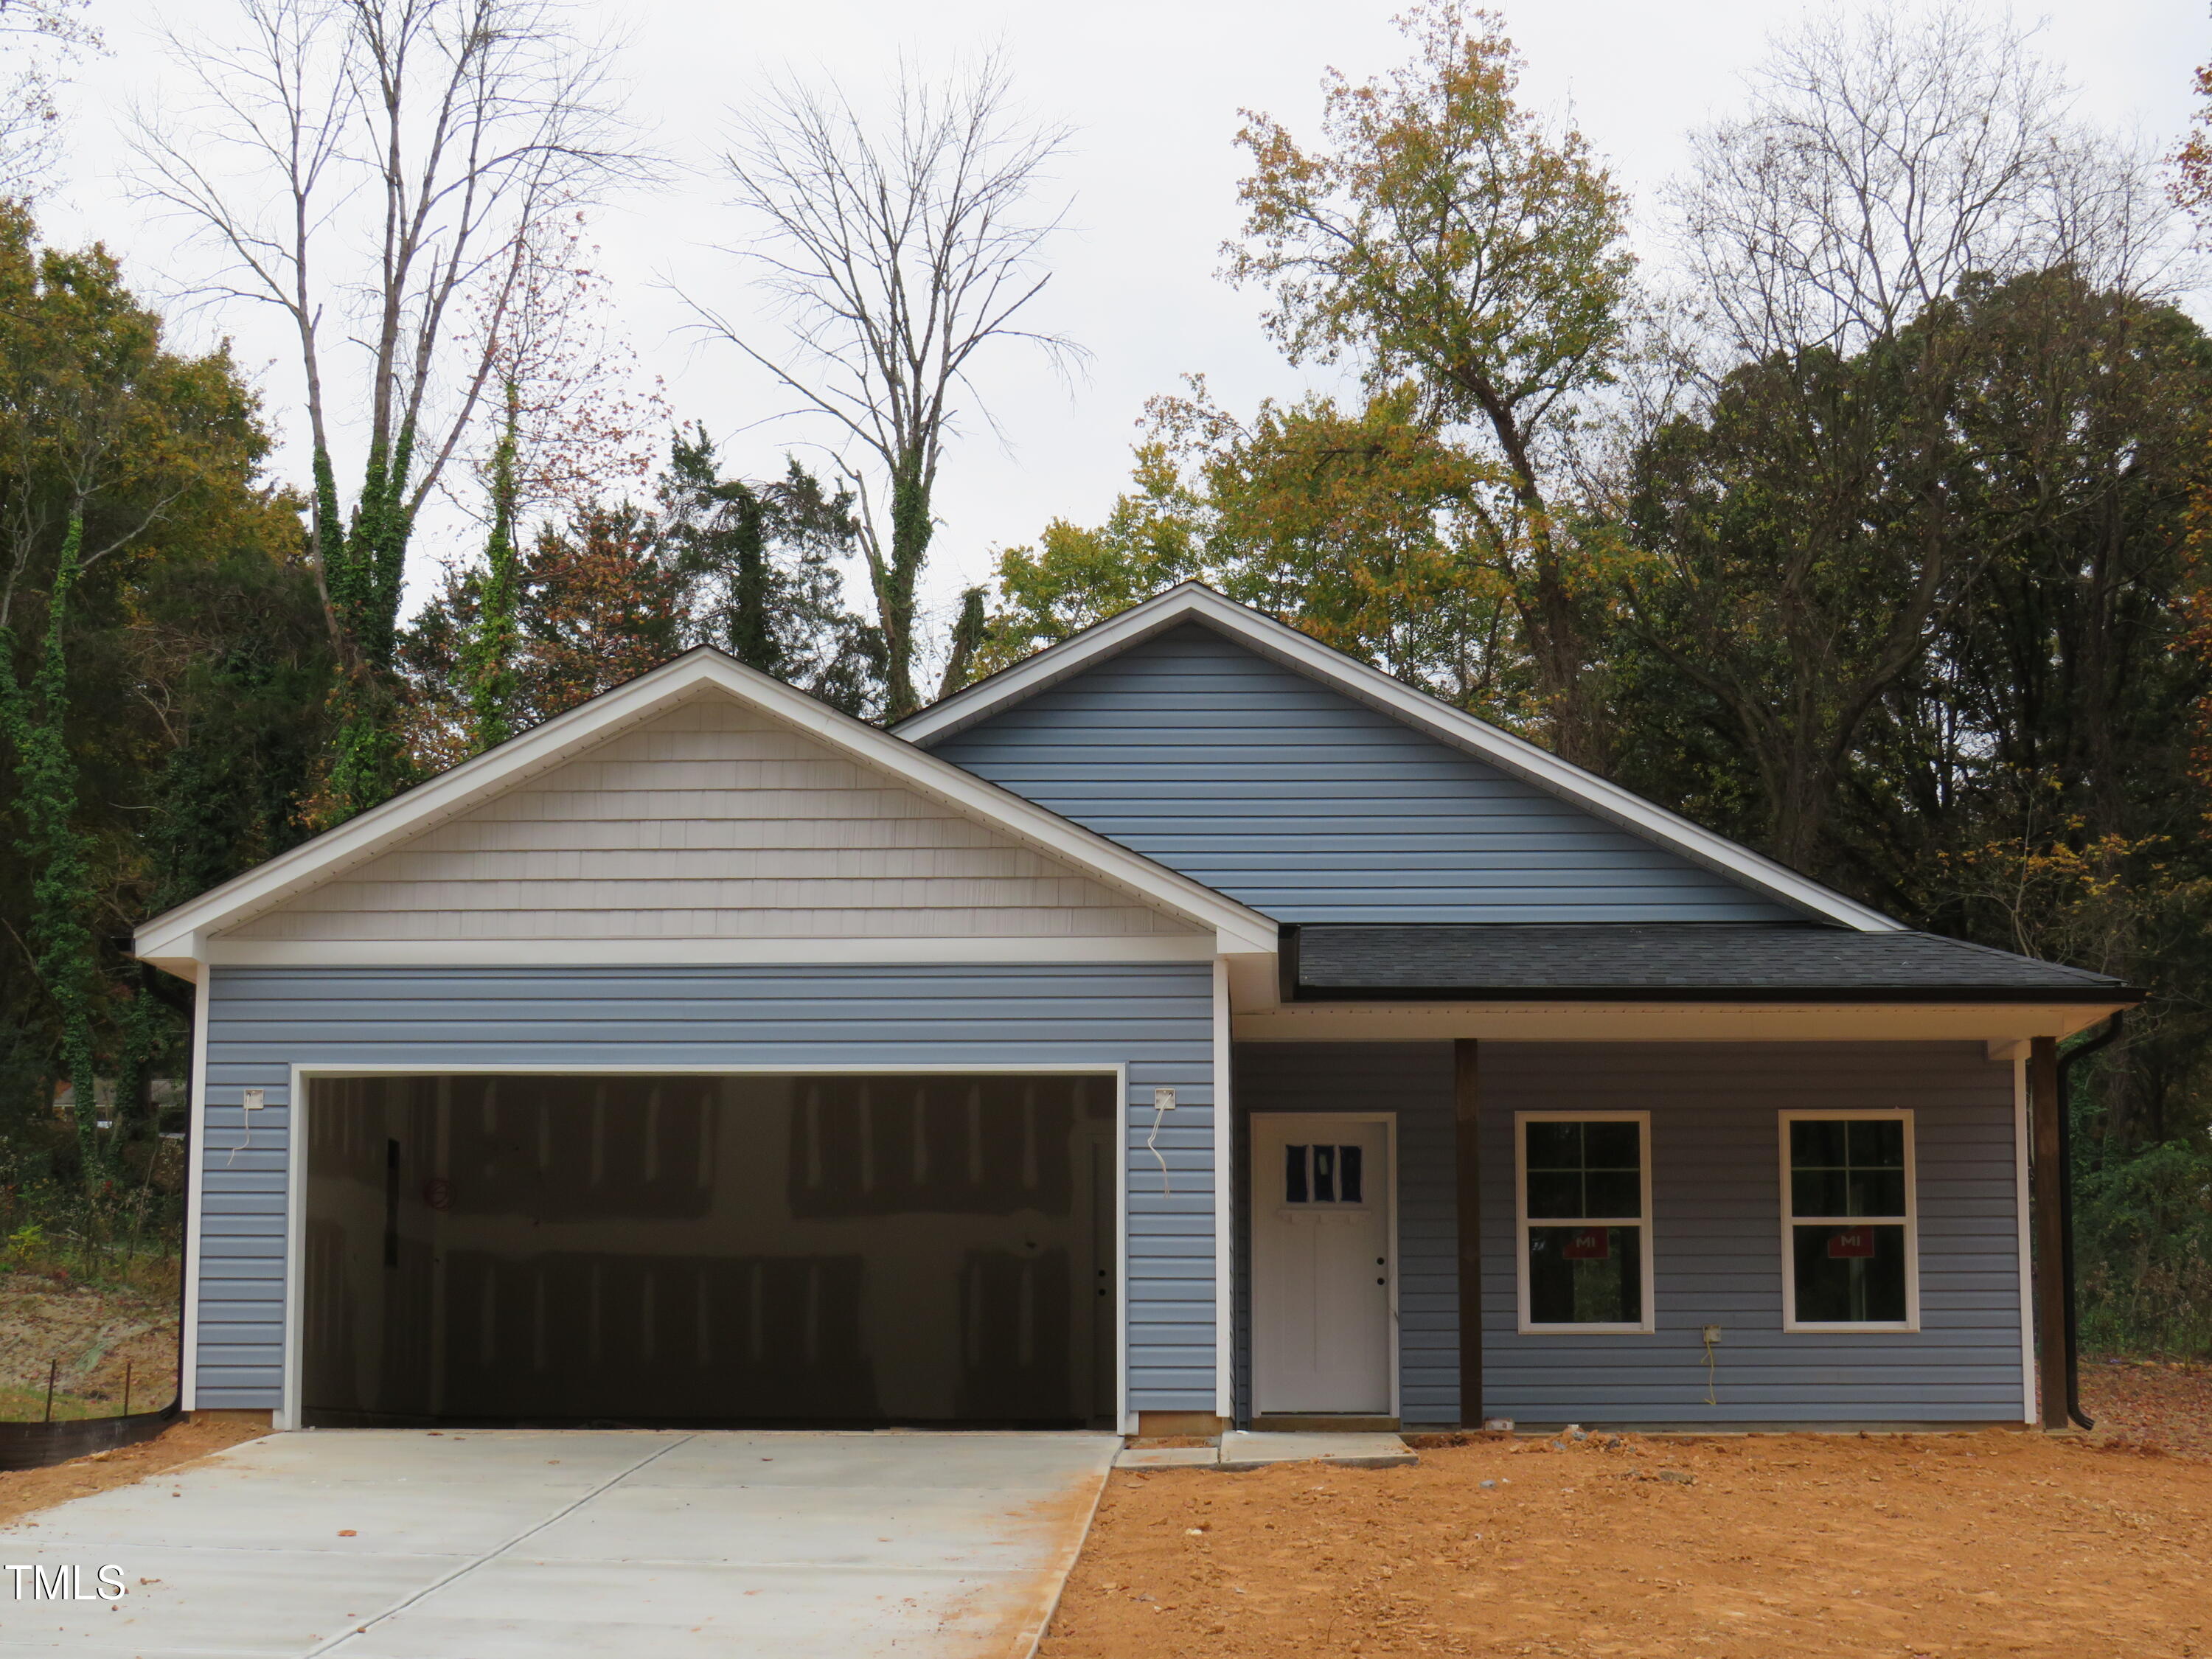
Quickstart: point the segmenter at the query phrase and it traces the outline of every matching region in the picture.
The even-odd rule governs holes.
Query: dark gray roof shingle
[[[1546,998],[1708,1000],[1907,1000],[2133,1003],[2141,996],[2118,979],[1917,932],[1862,933],[1813,924],[1348,925],[1306,926],[1296,931],[1296,985],[1303,998]]]

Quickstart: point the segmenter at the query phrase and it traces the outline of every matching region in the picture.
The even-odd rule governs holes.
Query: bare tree
[[[220,257],[213,295],[276,306],[288,316],[296,340],[313,476],[313,548],[333,639],[344,666],[347,704],[328,790],[327,817],[341,818],[384,799],[404,778],[389,708],[395,633],[407,545],[416,514],[487,400],[510,306],[523,281],[534,228],[592,202],[612,185],[649,179],[654,165],[622,112],[605,46],[576,35],[559,0],[239,0],[245,35],[234,44],[173,36],[171,47],[198,82],[191,108],[138,121],[139,187],[185,218]],[[341,430],[365,437],[363,481],[349,510],[341,500],[333,457]]]
[[[52,174],[59,157],[61,117],[57,95],[63,63],[82,53],[101,50],[101,36],[83,19],[89,0],[0,0],[0,49],[4,49],[12,68],[0,78],[0,196],[31,198]]]
[[[860,501],[861,542],[885,652],[886,716],[894,720],[919,706],[914,681],[915,591],[934,527],[932,502],[946,440],[956,432],[976,356],[994,340],[1027,341],[1064,368],[1086,355],[1068,338],[1026,328],[1017,319],[1049,280],[1040,252],[1061,218],[1025,210],[1069,131],[1024,117],[1014,106],[1004,66],[990,58],[941,85],[902,67],[890,121],[872,129],[836,86],[817,89],[786,79],[740,117],[726,161],[737,206],[764,231],[760,241],[725,251],[755,265],[773,302],[771,324],[744,323],[695,300],[690,302],[710,331],[730,342],[816,413],[842,428],[839,465]],[[873,466],[854,465],[847,443]]]
[[[2071,88],[2035,51],[2031,32],[1966,0],[1942,0],[1924,10],[1893,3],[1855,15],[1833,13],[1781,40],[1751,82],[1749,112],[1693,135],[1692,175],[1670,192],[1692,283],[1729,356],[1830,348],[1846,352],[1890,336],[1972,273],[2002,277],[2069,263],[2094,280],[2148,281],[2167,225],[2152,156],[2136,155],[2070,119]]]

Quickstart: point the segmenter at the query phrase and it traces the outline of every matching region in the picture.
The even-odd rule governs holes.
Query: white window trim
[[[1784,1331],[1831,1334],[1873,1333],[1917,1333],[1921,1328],[1917,1209],[1917,1141],[1913,1111],[1910,1109],[1784,1109],[1778,1114],[1778,1144],[1781,1268]],[[1795,1273],[1794,1227],[1801,1219],[1794,1212],[1790,1125],[1799,1121],[1900,1121],[1904,1126],[1905,1213],[1899,1217],[1801,1218],[1805,1221],[1856,1222],[1872,1225],[1905,1226],[1906,1318],[1904,1322],[1801,1322],[1796,1316]]]
[[[1518,1332],[1522,1334],[1649,1334],[1656,1330],[1652,1182],[1653,1152],[1649,1110],[1549,1110],[1516,1112],[1514,1120],[1516,1237],[1515,1243]],[[1640,1125],[1639,1138],[1642,1216],[1636,1218],[1530,1218],[1527,1206],[1527,1125],[1544,1121],[1632,1121]],[[1530,1316],[1529,1229],[1534,1225],[1558,1225],[1568,1222],[1591,1226],[1638,1227],[1642,1233],[1640,1252],[1642,1322],[1635,1323],[1535,1323]]]

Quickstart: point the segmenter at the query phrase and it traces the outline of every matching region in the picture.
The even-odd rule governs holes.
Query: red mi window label
[[[1875,1254],[1874,1237],[1871,1229],[1858,1228],[1832,1231],[1827,1241],[1826,1255],[1832,1259],[1870,1258]]]
[[[1566,1260],[1609,1260],[1609,1239],[1607,1232],[1602,1229],[1589,1229],[1573,1231],[1567,1239],[1563,1254]]]

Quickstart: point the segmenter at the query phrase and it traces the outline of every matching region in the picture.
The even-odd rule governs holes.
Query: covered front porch
[[[1826,929],[1670,929],[1651,942],[1628,928],[1311,928],[1291,942],[1278,1006],[1238,1015],[1232,1052],[1235,1408],[1239,1423],[1263,1427],[1519,1425],[1933,1427],[2063,1421],[2065,1385],[2055,1068],[2057,1042],[2130,1000],[2112,982],[1911,934],[1841,936]]]

